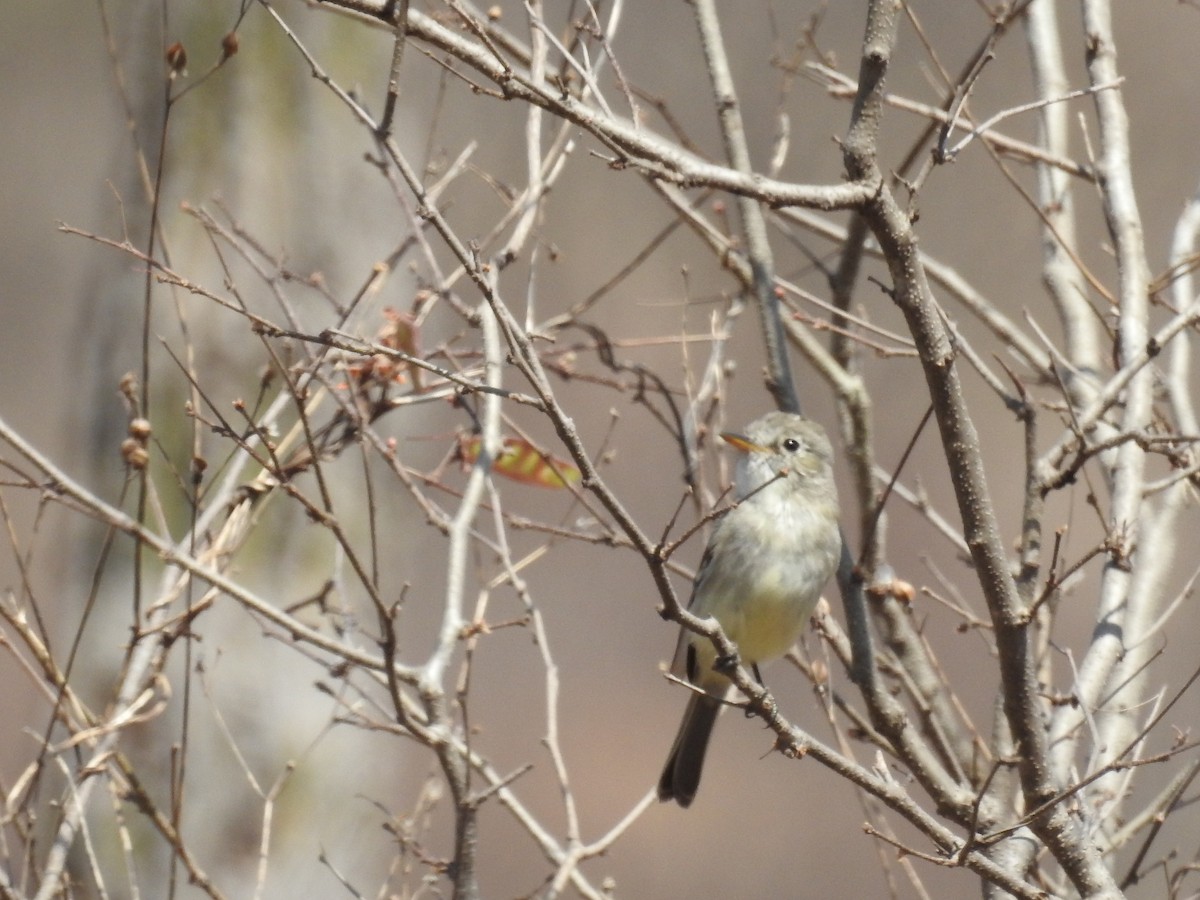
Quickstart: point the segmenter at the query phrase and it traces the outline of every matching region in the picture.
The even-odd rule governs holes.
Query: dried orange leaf
[[[382,310],[386,320],[377,335],[379,343],[391,349],[400,351],[414,357],[421,357],[418,346],[419,330],[414,316],[409,313],[401,313],[389,307]],[[414,386],[419,392],[422,388],[420,368],[410,363],[408,367],[413,379]]]
[[[510,479],[525,484],[558,489],[581,481],[581,473],[572,463],[543,454],[527,441],[512,437],[504,439],[501,450],[493,464],[493,471]],[[481,450],[482,440],[480,436],[473,436],[462,443],[462,459],[468,464],[473,464],[478,458]]]

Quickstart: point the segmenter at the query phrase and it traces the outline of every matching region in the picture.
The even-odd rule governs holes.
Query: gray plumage
[[[839,559],[841,549],[836,492],[832,471],[832,448],[820,425],[792,413],[772,412],[750,424],[743,434],[722,434],[723,438],[740,451],[735,472],[735,506],[720,520],[711,537],[698,570],[689,607],[695,616],[715,618],[737,647],[742,664],[752,665],[784,655],[800,635]],[[658,785],[658,798],[689,806],[697,792],[710,735],[731,682],[713,668],[717,656],[710,639],[681,628],[671,672],[703,690],[691,696]]]

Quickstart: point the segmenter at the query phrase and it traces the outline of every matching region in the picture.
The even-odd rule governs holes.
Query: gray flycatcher
[[[800,635],[840,557],[841,546],[831,444],[820,425],[792,413],[771,412],[750,424],[743,434],[722,433],[722,437],[740,452],[735,471],[735,506],[720,520],[709,541],[695,579],[689,610],[699,618],[714,617],[737,647],[741,663],[750,666],[784,655]],[[731,681],[714,667],[718,657],[710,639],[683,628],[679,637],[671,672],[701,689],[691,696],[658,785],[658,798],[689,806],[697,791],[709,738]]]

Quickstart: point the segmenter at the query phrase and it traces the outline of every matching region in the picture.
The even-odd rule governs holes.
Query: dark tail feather
[[[682,807],[688,807],[694,799],[700,780],[707,747],[721,704],[711,697],[697,694],[690,699],[673,746],[660,779],[657,792],[661,801],[674,800]]]

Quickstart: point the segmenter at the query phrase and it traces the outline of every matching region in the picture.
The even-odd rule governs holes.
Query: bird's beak
[[[720,437],[735,448],[743,452],[754,452],[759,453],[764,452],[768,452],[768,448],[762,446],[754,443],[744,436],[736,433],[726,432],[722,432]]]

